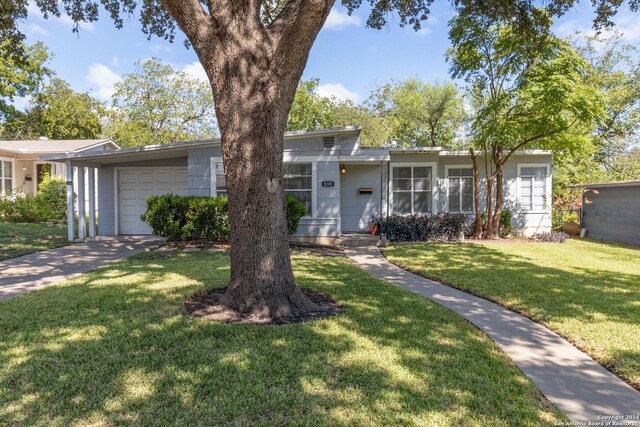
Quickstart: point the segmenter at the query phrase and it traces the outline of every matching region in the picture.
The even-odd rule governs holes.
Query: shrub
[[[512,219],[513,215],[511,210],[507,209],[503,209],[501,212],[500,223],[500,236],[505,237],[511,235],[513,230],[512,225]]]
[[[445,214],[423,215],[392,215],[387,218],[382,216],[372,220],[380,224],[380,232],[386,235],[390,241],[420,241],[439,240],[454,241],[459,240],[463,233],[465,224],[465,216],[462,214],[443,213]]]
[[[36,197],[41,200],[44,205],[49,209],[48,219],[62,219],[66,218],[66,183],[63,177],[57,177],[51,178],[47,176],[40,184],[37,195]]]
[[[147,210],[140,218],[150,225],[154,234],[164,237],[171,241],[206,240],[211,241],[228,241],[230,234],[230,225],[228,211],[228,201],[226,197],[212,197],[169,195],[150,196],[146,198]],[[287,196],[285,203],[288,230],[290,234],[296,233],[300,219],[307,213],[304,205],[292,196]]]
[[[19,223],[33,223],[42,222],[48,219],[49,213],[49,209],[40,198],[30,195],[16,195],[11,198],[0,198],[0,220],[8,222]]]
[[[307,215],[307,211],[303,203],[301,202],[295,197],[291,195],[285,195],[285,211],[286,215],[288,232],[290,235],[295,233],[298,230],[300,219],[306,215]]]
[[[533,236],[533,239],[542,242],[563,243],[569,237],[569,234],[563,232],[553,231],[548,232],[544,232],[538,233]]]

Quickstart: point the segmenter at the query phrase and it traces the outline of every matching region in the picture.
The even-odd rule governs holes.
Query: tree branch
[[[210,41],[211,34],[214,29],[214,22],[213,15],[209,15],[203,8],[201,4],[198,0],[160,0],[161,4],[173,18],[197,51],[206,43]],[[209,0],[209,10],[214,6],[215,0]]]

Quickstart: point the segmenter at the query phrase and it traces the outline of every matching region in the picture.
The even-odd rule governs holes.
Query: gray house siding
[[[588,229],[588,236],[592,238],[635,244],[640,244],[640,186],[622,187],[600,188],[585,192],[583,203],[583,227]]]

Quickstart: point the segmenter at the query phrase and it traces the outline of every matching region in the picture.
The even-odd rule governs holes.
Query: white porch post
[[[84,166],[77,166],[78,182],[78,236],[80,240],[84,240],[86,237],[86,223],[85,214],[86,210],[85,189],[85,172],[86,170]]]
[[[68,241],[75,241],[74,216],[74,200],[73,177],[73,167],[70,161],[66,161],[66,186],[67,208]]]
[[[88,231],[89,237],[96,237],[96,210],[95,205],[96,197],[95,184],[95,180],[96,168],[88,168],[88,186],[89,208],[89,226]]]

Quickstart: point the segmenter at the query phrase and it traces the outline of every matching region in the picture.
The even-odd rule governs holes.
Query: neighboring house
[[[303,132],[287,132],[284,138],[284,183],[286,192],[294,195],[304,203],[310,215],[300,221],[298,236],[338,236],[342,234],[367,231],[370,217],[381,214],[420,214],[444,212],[460,212],[473,215],[473,187],[470,158],[467,152],[459,152],[433,147],[367,149],[359,146],[360,127],[349,127]],[[46,161],[65,163],[76,168],[98,168],[99,233],[104,235],[127,234],[150,234],[152,229],[139,218],[146,211],[145,199],[148,195],[168,193],[187,195],[210,196],[226,194],[224,173],[219,139],[124,149],[100,153],[85,152],[45,157]],[[551,228],[551,153],[543,151],[523,151],[515,155],[505,166],[505,206],[514,211],[514,226],[526,235]]]
[[[111,140],[50,140],[46,138],[41,138],[37,140],[11,141],[0,141],[0,195],[9,195],[18,193],[35,195],[39,185],[45,175],[66,177],[66,165],[62,163],[39,160],[40,157],[54,155],[104,152],[121,148]]]
[[[636,244],[640,244],[640,181],[628,181],[624,182],[598,183],[575,186],[584,188],[582,199],[581,227],[587,229],[587,236],[596,239]]]

